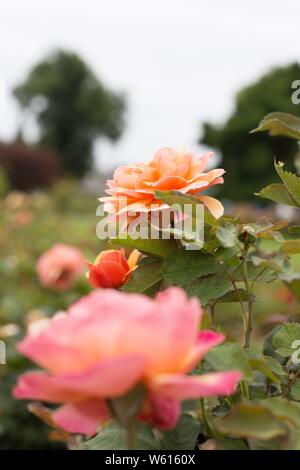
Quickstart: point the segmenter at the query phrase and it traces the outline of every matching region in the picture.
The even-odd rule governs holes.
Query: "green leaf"
[[[266,270],[265,268],[260,266],[256,266],[253,262],[249,261],[248,263],[247,261],[247,266],[248,280],[252,282],[255,278],[257,283],[258,282],[269,282],[273,281],[276,277],[276,273],[268,268]],[[243,281],[243,271],[241,266],[232,273],[235,281]]]
[[[267,114],[259,124],[257,128],[251,131],[251,133],[259,132],[264,131],[269,131],[270,135],[274,136],[278,136],[278,135],[290,137],[295,139],[300,140],[300,119],[292,114],[281,112],[273,112],[268,114]]]
[[[132,422],[138,414],[144,401],[146,394],[146,389],[142,384],[137,386],[131,391],[125,395],[118,397],[114,398],[109,401],[113,416],[121,425],[125,427],[129,427]]]
[[[203,306],[207,304],[211,300],[216,300],[222,297],[234,288],[231,283],[224,275],[217,275],[213,274],[213,275],[206,276],[195,280],[185,286],[185,290],[190,297],[197,296]]]
[[[261,268],[267,268],[270,270],[268,271],[273,271],[276,273],[280,273],[284,272],[284,266],[281,259],[277,258],[269,259],[262,258],[258,256],[253,256],[252,255],[251,260],[255,266],[259,266]]]
[[[275,168],[278,174],[294,202],[294,206],[299,207],[300,207],[300,177],[290,172],[286,171],[283,169],[284,165],[284,163],[280,162],[276,163],[275,161]]]
[[[224,295],[217,299],[218,302],[221,303],[240,302],[240,299],[244,300],[242,301],[247,301],[248,299],[248,294],[246,290],[244,289],[237,289],[238,293],[237,294],[236,290],[232,290],[224,294]]]
[[[267,357],[271,357],[280,365],[284,364],[286,361],[283,357],[279,356],[275,351],[275,348],[273,342],[274,337],[279,330],[281,329],[281,325],[278,325],[272,329],[266,336],[263,343],[263,354]],[[269,363],[271,368],[272,364],[270,363]],[[274,362],[273,365],[274,367]]]
[[[217,272],[219,268],[214,258],[208,254],[195,250],[180,249],[169,254],[164,261],[162,267],[161,272],[165,282],[170,285],[174,284],[184,286],[189,282],[197,278]]]
[[[227,222],[225,226],[221,226],[217,229],[216,234],[217,237],[221,243],[225,248],[230,248],[234,247],[237,243],[238,239],[237,238],[238,232],[236,227],[232,224]]]
[[[237,256],[241,252],[241,248],[239,246],[235,245],[234,247],[228,248],[220,247],[216,250],[215,255],[219,261],[226,261]]]
[[[252,371],[248,360],[245,354],[237,343],[228,343],[223,344],[216,347],[211,350],[206,354],[205,359],[213,368],[213,369],[218,371],[235,370],[240,370],[243,374],[245,380],[250,380],[252,376]]]
[[[127,283],[123,286],[122,290],[126,292],[131,292],[144,293],[148,295],[152,295],[156,291],[160,284],[162,280],[162,276],[160,273],[161,265],[161,261],[155,258],[148,258],[148,257],[141,260],[137,269],[132,273],[131,277]]]
[[[300,252],[300,239],[296,240],[289,240],[284,242],[281,247],[281,251],[282,251],[286,254],[299,254]]]
[[[243,440],[239,439],[225,438],[225,437],[216,440],[216,445],[215,450],[249,450],[249,448]]]
[[[261,405],[250,403],[240,403],[233,408],[228,416],[222,419],[217,426],[219,431],[224,434],[234,437],[247,438],[252,438],[264,440],[267,440],[284,434],[285,432],[282,426],[278,422],[272,412],[268,408]]]
[[[294,207],[295,206],[295,202],[293,198],[291,196],[284,184],[280,183],[274,183],[264,188],[258,193],[256,193],[256,195],[262,198],[270,200],[277,203],[282,204],[289,205]]]
[[[273,382],[278,382],[280,381],[277,375],[275,375],[266,358],[263,354],[255,353],[254,352],[250,350],[246,350],[245,353],[249,361],[250,365],[252,369],[260,372],[268,378]]]
[[[167,240],[159,239],[139,239],[141,238],[135,240],[128,236],[124,238],[115,239],[111,239],[110,242],[113,246],[121,246],[126,247],[135,248],[144,253],[163,258],[175,249],[177,248],[177,244],[175,240],[171,239]]]
[[[101,429],[97,435],[85,443],[85,447],[89,450],[127,450],[126,435],[125,430],[120,428],[115,421],[111,421]],[[145,425],[139,424],[137,428],[136,437],[136,450],[155,450],[159,449],[159,442],[155,438],[151,428]]]
[[[288,233],[291,238],[296,238],[296,239],[300,238],[300,225],[293,225],[288,227]]]
[[[196,446],[197,438],[201,430],[201,424],[191,416],[183,413],[176,427],[173,429],[164,433],[161,442],[161,449],[170,450],[194,450]]]
[[[266,360],[269,367],[277,376],[287,376],[287,374],[282,366],[274,357],[270,356],[264,355],[265,360]]]
[[[300,324],[296,323],[287,323],[282,325],[279,329],[275,334],[273,338],[273,343],[275,350],[277,354],[283,357],[291,357],[293,353],[296,349],[293,345],[295,341],[300,340]]]
[[[294,400],[300,401],[300,379],[296,379],[291,388],[291,395]]]
[[[284,398],[275,397],[271,397],[263,401],[264,406],[268,407],[276,417],[287,424],[291,423],[299,429],[300,429],[300,404],[289,400]]]
[[[170,206],[177,204],[184,210],[184,205],[188,204],[194,206],[200,205],[203,206],[203,202],[194,197],[190,195],[183,194],[178,191],[155,191],[155,195],[157,199],[161,200]],[[205,210],[204,213],[204,224],[210,225],[214,227],[218,227],[219,223],[209,212]]]

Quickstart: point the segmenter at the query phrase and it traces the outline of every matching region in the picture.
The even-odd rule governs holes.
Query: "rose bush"
[[[139,218],[152,212],[168,210],[174,205],[184,210],[186,203],[193,207],[204,204],[204,242],[201,246],[176,229],[176,241],[172,219],[168,230],[157,226],[160,236],[156,239],[139,239],[129,236],[110,240],[113,250],[104,250],[89,267],[87,276],[93,287],[101,287],[71,305],[67,311],[33,326],[19,346],[20,352],[44,369],[21,375],[14,391],[15,397],[61,405],[56,409],[46,409],[31,405],[31,409],[50,424],[70,443],[72,439],[66,432],[95,437],[81,440],[87,449],[130,448],[181,449],[300,449],[300,370],[295,345],[300,338],[300,323],[286,321],[277,314],[276,329],[269,331],[265,338],[256,329],[255,314],[258,286],[275,281],[283,283],[292,292],[293,306],[300,300],[300,272],[292,257],[300,252],[300,227],[289,227],[285,220],[263,220],[246,222],[223,214],[222,203],[201,192],[223,181],[221,169],[204,172],[209,156],[198,159],[192,154],[167,148],[160,150],[149,163],[123,167],[115,171],[114,179],[108,182],[108,197],[102,198],[108,213],[127,214]],[[262,189],[259,196],[300,209],[300,177],[284,170],[282,162],[274,164],[281,181]],[[266,117],[257,129],[300,139],[298,119],[280,112]],[[240,329],[230,331],[226,342],[220,327],[218,316],[223,304],[239,306]],[[141,252],[141,257],[126,257],[122,247]],[[265,250],[265,241],[272,241],[272,249]],[[270,321],[276,312],[269,311]],[[120,288],[121,292],[106,287]]]

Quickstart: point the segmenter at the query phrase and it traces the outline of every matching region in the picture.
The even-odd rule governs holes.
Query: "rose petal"
[[[210,196],[197,196],[198,199],[204,203],[204,204],[215,218],[217,219],[222,216],[224,212],[224,208],[221,202],[218,200]]]
[[[242,374],[238,371],[230,371],[228,372],[222,372],[210,373],[198,376],[190,376],[175,374],[156,376],[150,385],[154,393],[176,399],[180,400],[223,395],[229,395],[233,393],[242,377]]]
[[[59,426],[68,432],[88,435],[89,436],[95,434],[99,426],[103,421],[107,421],[110,417],[109,409],[103,400],[90,400],[75,404],[68,404],[61,407],[52,414],[53,421]]]
[[[145,359],[135,355],[126,356],[119,358],[107,359],[102,361],[96,366],[81,373],[59,375],[53,376],[44,372],[31,372],[24,374],[20,377],[17,385],[14,390],[14,397],[20,398],[50,401],[56,403],[67,401],[75,401],[92,396],[97,397],[110,397],[119,396],[128,392],[140,379],[145,367]]]
[[[197,343],[191,351],[190,355],[185,358],[182,365],[182,372],[187,372],[196,366],[209,350],[215,346],[221,343],[225,340],[225,336],[221,333],[218,333],[211,330],[204,330],[199,333]]]

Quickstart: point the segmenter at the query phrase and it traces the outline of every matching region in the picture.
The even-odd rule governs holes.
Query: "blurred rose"
[[[32,211],[28,210],[22,210],[13,215],[12,219],[12,223],[17,226],[26,225],[27,225],[32,222],[34,215]]]
[[[281,287],[276,290],[276,295],[278,299],[279,300],[284,303],[291,304],[295,302],[295,297],[293,293],[289,288],[285,287]]]
[[[224,169],[214,169],[204,172],[212,153],[206,154],[197,158],[193,153],[179,152],[171,148],[166,147],[159,150],[148,164],[143,163],[119,167],[114,174],[113,180],[108,180],[106,192],[110,197],[103,197],[99,200],[105,203],[104,208],[107,213],[120,215],[127,214],[129,223],[132,218],[144,215],[154,210],[150,205],[157,204],[156,210],[168,209],[167,205],[156,199],[154,194],[155,190],[176,190],[182,193],[195,195],[209,210],[217,218],[223,214],[223,206],[218,200],[210,196],[197,194],[215,185],[223,182]],[[130,212],[134,213],[133,217]]]
[[[134,250],[126,260],[124,248],[119,250],[106,250],[101,252],[95,260],[94,264],[88,263],[89,270],[88,274],[88,278],[92,286],[96,288],[98,287],[107,288],[117,288],[122,286],[129,278],[133,270],[135,270],[137,266],[137,262],[140,255],[139,250]]]
[[[70,288],[78,277],[83,273],[85,262],[80,250],[71,246],[63,244],[56,244],[42,255],[38,260],[37,265],[37,271],[39,279],[42,285],[46,287],[50,287],[62,290]]]
[[[180,416],[180,400],[232,394],[242,376],[239,371],[209,373],[201,375],[187,375],[210,349],[224,340],[223,334],[208,330],[198,331],[202,313],[197,299],[188,300],[184,292],[178,288],[170,288],[153,299],[139,294],[127,294],[114,290],[95,291],[71,306],[66,314],[55,317],[38,332],[29,333],[18,347],[19,351],[47,370],[24,373],[13,391],[16,398],[30,399],[62,404],[52,415],[53,421],[68,432],[91,435],[95,433],[100,423],[111,418],[111,405],[114,399],[122,397],[139,385],[144,387],[145,393],[138,417],[156,427],[163,429],[173,428]]]

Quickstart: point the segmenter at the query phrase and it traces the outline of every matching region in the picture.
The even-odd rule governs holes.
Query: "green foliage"
[[[115,142],[122,133],[124,126],[124,116],[125,102],[123,97],[108,90],[97,78],[93,72],[77,54],[71,52],[59,50],[44,59],[33,67],[24,82],[17,86],[14,92],[15,96],[27,115],[33,115],[38,123],[41,137],[39,142],[57,151],[61,158],[63,169],[69,174],[80,176],[84,175],[92,166],[92,147],[96,138],[104,136]]]
[[[164,433],[161,440],[160,447],[163,450],[193,450],[195,449],[198,436],[201,430],[201,424],[191,416],[187,414],[183,414],[176,427],[173,429]]]
[[[265,440],[268,440],[275,437],[284,435],[285,434],[284,430],[276,418],[268,408],[261,405],[249,403],[243,403],[237,405],[232,409],[231,413],[218,423],[218,427],[219,431],[226,435],[242,438],[253,438]]]
[[[233,370],[239,370],[243,373],[244,379],[250,380],[252,376],[252,372],[250,364],[245,354],[237,343],[226,343],[216,347],[207,353],[205,360],[212,366],[214,370],[220,371]]]
[[[164,261],[161,272],[165,282],[169,285],[173,285],[176,284],[182,286],[186,286],[189,282],[201,277],[218,272],[220,269],[215,259],[211,256],[202,252],[203,251],[186,250],[184,248],[171,252]]]
[[[216,233],[218,240],[222,243],[223,247],[227,248],[231,248],[235,246],[237,242],[237,228],[232,224],[227,222],[224,227],[219,227]]]
[[[102,428],[96,436],[86,442],[85,446],[87,450],[127,450],[126,432],[114,421],[111,421]],[[137,431],[137,437],[135,445],[135,450],[153,450],[158,449],[158,443],[150,427],[140,424]]]
[[[159,288],[162,280],[162,277],[160,273],[161,263],[157,258],[143,258],[140,262],[138,269],[134,271],[131,277],[122,289],[125,292],[134,292],[141,293],[149,295],[153,295]]]
[[[136,436],[135,450],[194,450],[196,446],[197,438],[201,429],[200,423],[189,415],[184,413],[178,423],[176,427],[159,435],[155,435],[149,426],[138,424]],[[96,436],[85,443],[87,450],[127,450],[127,446],[125,429],[120,427],[113,421],[112,421],[102,428]]]
[[[172,239],[168,240],[158,239],[141,239],[143,238],[134,239],[127,235],[126,238],[116,238],[110,240],[110,244],[115,248],[122,246],[130,248],[135,248],[144,253],[148,255],[155,256],[159,258],[163,258],[173,251],[177,246],[176,242]]]
[[[187,294],[191,297],[197,297],[203,306],[207,305],[211,301],[215,300],[216,301],[222,298],[233,289],[231,282],[223,275],[212,275],[208,276],[205,276],[199,279],[193,281],[187,285],[185,287]]]
[[[253,133],[264,131],[269,131],[270,136],[276,136],[281,135],[289,137],[300,140],[300,119],[292,114],[280,112],[273,112],[265,116],[257,128],[251,131]]]
[[[277,354],[283,357],[291,357],[295,349],[292,345],[293,345],[294,341],[300,341],[300,324],[296,323],[286,323],[276,332],[273,338],[273,343],[275,350]]]
[[[290,165],[297,151],[297,143],[283,136],[277,136],[271,140],[265,133],[249,134],[250,130],[255,128],[263,116],[278,109],[288,113],[296,113],[300,115],[299,107],[295,106],[291,100],[291,83],[300,77],[300,67],[298,63],[276,68],[263,76],[257,81],[241,90],[235,97],[234,110],[225,123],[221,125],[205,123],[200,141],[210,147],[218,149],[222,155],[222,166],[226,171],[226,183],[219,188],[222,196],[234,201],[251,200],[258,188],[272,184],[272,162],[275,155],[277,159],[284,159]]]

